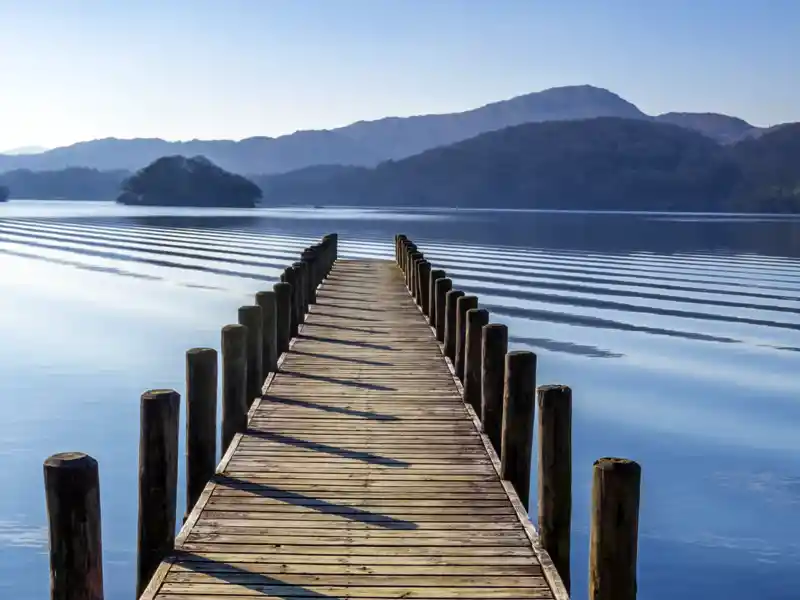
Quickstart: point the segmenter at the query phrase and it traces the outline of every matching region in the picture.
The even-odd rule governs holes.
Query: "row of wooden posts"
[[[500,476],[512,484],[527,511],[531,509],[529,495],[532,467],[534,413],[538,412],[538,530],[540,542],[549,555],[567,591],[570,587],[570,546],[572,499],[571,421],[572,417],[572,393],[570,387],[559,385],[535,386],[537,359],[533,351],[508,351],[508,333],[506,325],[489,322],[489,311],[479,307],[478,298],[453,288],[453,283],[443,270],[434,269],[415,244],[403,234],[395,236],[395,258],[404,275],[410,293],[432,327],[463,388],[464,401],[473,408],[485,433],[500,459]],[[589,599],[594,600],[632,600],[636,597],[637,577],[638,518],[641,471],[637,462],[616,458],[603,458],[594,462],[590,538]]]
[[[255,304],[238,308],[238,324],[223,326],[221,334],[222,413],[220,449],[224,453],[236,434],[246,430],[249,408],[261,392],[266,376],[277,371],[278,357],[289,349],[289,344],[304,321],[309,305],[315,302],[317,288],[333,267],[338,251],[338,236],[330,233],[318,243],[304,250],[299,261],[287,268],[272,290],[256,293]],[[49,531],[51,600],[103,600],[103,590],[99,473],[97,461],[89,455],[71,452],[53,455],[44,461],[44,478]],[[140,428],[136,598],[141,595],[161,562],[173,549],[175,540],[180,396],[175,390],[149,390],[141,396]],[[215,472],[217,461],[217,410],[218,354],[213,348],[194,348],[186,353],[186,518]]]

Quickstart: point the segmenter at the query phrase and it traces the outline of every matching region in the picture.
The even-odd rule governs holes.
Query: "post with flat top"
[[[254,305],[239,307],[238,316],[239,323],[247,328],[247,405],[251,406],[256,397],[260,397],[263,383],[262,371],[262,329],[263,325],[261,307]]]
[[[529,498],[531,467],[533,425],[535,398],[536,355],[528,351],[513,351],[506,354],[503,406],[503,416],[501,436],[501,477],[513,485],[526,510],[530,510]]]
[[[428,313],[430,326],[435,328],[437,323],[436,302],[436,284],[440,279],[444,279],[446,275],[445,271],[436,269],[430,271],[428,287],[428,306],[429,308]]]
[[[538,518],[540,542],[551,558],[568,592],[570,588],[570,543],[572,499],[571,490],[572,467],[571,446],[571,390],[568,386],[548,385],[537,389],[538,427]]]
[[[445,339],[447,316],[446,304],[447,302],[447,295],[452,289],[452,280],[448,278],[442,278],[436,281],[435,288],[435,299],[436,307],[435,311],[437,316],[436,321],[436,338],[439,343],[444,343]]]
[[[637,580],[636,573],[638,546],[638,524],[640,493],[641,468],[635,461],[618,458],[602,458],[594,463],[592,495],[590,545],[589,600],[635,600],[637,593]]]
[[[279,359],[281,354],[288,351],[290,342],[292,335],[292,288],[291,284],[284,282],[274,284],[273,289],[275,294],[276,310],[276,354]]]
[[[185,517],[190,513],[206,485],[214,474],[216,463],[216,427],[217,405],[217,351],[211,348],[193,348],[186,353],[186,506]]]
[[[307,304],[316,304],[316,298],[317,277],[316,270],[316,253],[310,247],[303,252],[301,260],[306,265],[307,279],[306,296]]]
[[[429,313],[429,293],[428,289],[431,264],[427,260],[423,260],[418,264],[417,281],[417,285],[418,289],[417,294],[417,303],[422,310],[423,314],[427,316]]]
[[[139,460],[139,500],[137,554],[137,574],[136,597],[141,595],[161,562],[173,550],[175,535],[178,462],[178,450],[180,395],[175,390],[152,390],[144,393],[141,398],[141,414]]]
[[[456,355],[457,325],[457,303],[458,299],[464,296],[464,292],[457,290],[451,290],[446,293],[445,310],[444,350],[446,357],[450,358],[451,362],[455,362]]]
[[[227,449],[236,433],[242,433],[246,430],[248,409],[247,400],[247,328],[239,324],[231,324],[223,327],[221,333],[222,365],[222,402],[221,447],[223,454]]]
[[[305,316],[308,308],[307,299],[307,274],[305,262],[295,262],[292,266],[296,273],[297,283],[297,287],[295,291],[297,302],[298,316],[297,314],[298,325],[302,325],[305,321]]]
[[[456,344],[454,365],[456,374],[460,381],[464,382],[464,376],[466,349],[466,316],[467,310],[478,308],[478,300],[476,296],[466,295],[457,299],[456,308]]]
[[[296,288],[298,288],[297,273],[293,267],[286,267],[282,276],[282,282],[288,284],[290,287],[291,294],[290,309],[290,339],[298,335],[299,327],[298,315],[299,311],[297,307],[297,292]]]
[[[422,260],[424,257],[423,253],[416,251],[410,256],[410,266],[408,276],[408,287],[409,291],[412,295],[415,299],[416,287],[416,276],[417,262]]]
[[[104,600],[103,582],[99,477],[98,465],[95,459],[83,453],[70,452],[52,455],[43,464],[46,503],[49,531],[50,579],[50,600]]]
[[[277,359],[277,316],[276,295],[274,291],[263,291],[257,293],[255,297],[257,305],[261,307],[262,313],[262,377],[266,378],[268,374],[276,371]]]
[[[466,325],[464,371],[464,401],[472,406],[477,415],[481,417],[481,345],[482,329],[488,322],[490,313],[485,309],[467,309],[466,316]]]
[[[505,358],[508,348],[508,334],[507,325],[493,323],[486,325],[482,328],[481,345],[481,425],[499,457],[501,450],[501,433],[503,417],[503,403]]]

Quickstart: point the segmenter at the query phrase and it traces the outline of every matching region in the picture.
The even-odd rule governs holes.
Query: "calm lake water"
[[[585,598],[591,465],[596,458],[613,455],[635,458],[643,467],[638,597],[645,600],[784,599],[800,597],[800,221],[782,217],[469,211],[379,211],[348,209],[224,210],[136,209],[96,203],[15,202],[0,206],[0,450],[0,598],[45,599],[48,594],[48,563],[41,461],[53,452],[83,450],[100,461],[106,598],[132,599],[134,584],[139,394],[147,388],[170,387],[183,391],[184,351],[195,346],[218,347],[220,327],[236,320],[236,309],[272,283],[301,249],[327,232],[339,232],[341,257],[392,257],[392,235],[405,232],[466,291],[477,293],[494,320],[508,324],[512,347],[532,349],[539,355],[538,383],[568,383],[574,394],[573,596]]]

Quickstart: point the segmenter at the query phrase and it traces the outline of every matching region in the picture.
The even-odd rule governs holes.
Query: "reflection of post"
[[[551,385],[540,387],[537,392],[538,418],[538,521],[541,544],[550,556],[567,590],[570,590],[570,542],[572,498],[571,493],[572,462],[571,453],[571,390],[568,386]]]
[[[100,499],[98,463],[91,457],[83,453],[72,452],[53,455],[44,461],[44,479],[49,532],[50,572],[51,600],[103,600],[103,584]]]
[[[634,461],[616,458],[603,458],[595,462],[593,474],[590,544],[589,600],[635,600],[637,592],[636,570],[638,546],[638,520],[641,472],[640,466]]]

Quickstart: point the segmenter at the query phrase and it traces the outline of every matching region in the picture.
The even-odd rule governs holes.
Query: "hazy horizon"
[[[450,0],[424,4],[398,0],[274,0],[268,3],[202,0],[142,1],[133,6],[88,0],[63,5],[55,0],[31,0],[22,5],[10,0],[0,0],[0,20],[5,26],[0,41],[0,67],[5,79],[0,105],[0,152],[33,145],[52,148],[98,138],[159,138],[172,141],[277,137],[301,130],[332,129],[358,121],[423,114],[460,112],[501,100],[554,87],[589,84],[611,90],[649,114],[669,112],[716,112],[741,118],[759,127],[800,120],[799,83],[786,75],[794,71],[792,56],[800,55],[800,42],[792,29],[800,16],[800,4],[790,0],[726,2],[722,0],[655,0],[645,5],[629,0],[602,5],[585,0],[554,4],[529,0],[497,0],[491,3]]]

